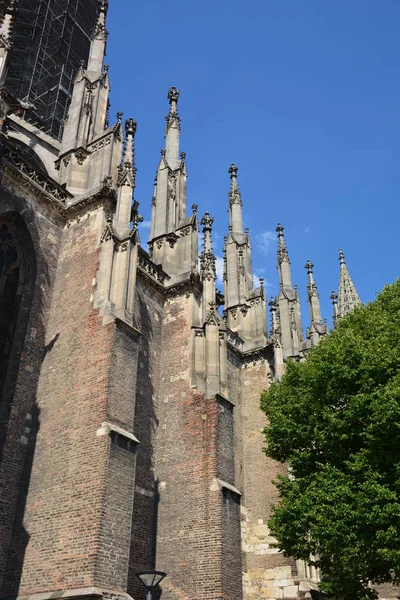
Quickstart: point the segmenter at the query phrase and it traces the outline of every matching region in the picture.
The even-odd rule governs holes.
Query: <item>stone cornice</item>
[[[89,191],[86,195],[76,198],[63,187],[45,173],[38,170],[36,166],[32,165],[16,150],[11,149],[3,139],[3,145],[0,160],[0,172],[14,182],[21,183],[25,190],[29,189],[33,195],[53,208],[58,215],[70,222],[84,209],[99,201],[106,199],[111,199],[114,203],[116,200],[116,190],[111,177],[107,177],[95,188]]]
[[[0,161],[0,170],[14,181],[19,182],[24,185],[24,188],[28,187],[33,194],[52,206],[61,216],[66,216],[67,202],[74,198],[68,191],[44,173],[39,171],[36,167],[30,165],[21,156],[19,152],[10,148],[3,142],[3,146]]]

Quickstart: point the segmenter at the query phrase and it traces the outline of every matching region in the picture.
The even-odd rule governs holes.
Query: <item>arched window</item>
[[[6,221],[0,220],[0,387],[5,376],[6,368],[13,338],[23,288],[25,272],[23,254],[11,224]]]

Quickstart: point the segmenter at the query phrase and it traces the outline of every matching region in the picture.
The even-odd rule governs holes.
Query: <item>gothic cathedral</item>
[[[166,600],[236,600],[318,598],[318,573],[303,563],[283,557],[267,528],[269,508],[277,495],[272,481],[282,468],[263,455],[261,392],[282,376],[287,358],[299,359],[327,333],[311,263],[307,262],[310,326],[304,336],[297,289],[292,285],[289,256],[282,225],[277,227],[280,292],[269,304],[271,318],[268,332],[265,286],[253,286],[250,235],[243,227],[237,166],[231,165],[227,179],[229,226],[224,245],[224,294],[216,293],[216,260],[212,247],[213,216],[198,214],[196,204],[187,211],[185,153],[180,152],[179,90],[171,86],[164,147],[159,161],[152,201],[151,233],[147,251],[139,240],[140,209],[134,198],[136,172],[134,145],[136,126],[134,119],[109,121],[109,72],[105,62],[107,0],[3,0],[0,4],[0,117],[1,121],[0,204],[0,599],[59,600],[143,599],[146,591],[135,574],[158,568],[168,573],[157,592]],[[332,296],[336,320],[360,302],[341,252],[339,293]],[[198,248],[199,233],[203,234],[202,248]],[[51,50],[58,39],[57,54]]]

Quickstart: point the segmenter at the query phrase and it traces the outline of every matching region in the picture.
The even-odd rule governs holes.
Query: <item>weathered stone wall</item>
[[[273,481],[278,473],[285,473],[284,467],[264,455],[263,451],[264,441],[262,430],[266,423],[265,417],[260,407],[261,392],[268,387],[269,362],[260,364],[247,364],[242,370],[242,434],[244,459],[243,464],[242,531],[242,541],[244,557],[244,599],[249,600],[258,600],[262,598],[295,598],[298,590],[293,579],[297,574],[295,561],[285,558],[276,547],[276,541],[270,534],[267,524],[271,506],[277,499],[277,491]]]

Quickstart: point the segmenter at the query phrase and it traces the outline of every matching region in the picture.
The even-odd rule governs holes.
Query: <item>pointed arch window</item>
[[[10,351],[24,284],[24,265],[23,254],[11,224],[6,221],[0,221],[0,384],[3,379]]]

